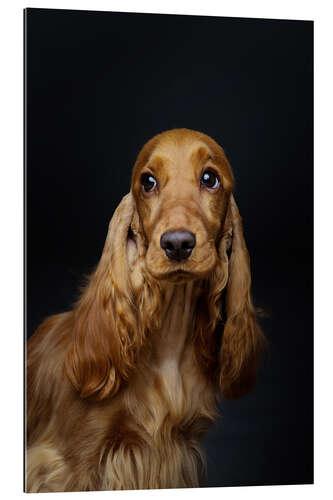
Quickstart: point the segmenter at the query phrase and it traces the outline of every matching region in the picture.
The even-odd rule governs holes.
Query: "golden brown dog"
[[[250,266],[239,213],[232,193],[234,176],[221,146],[204,134],[184,129],[163,132],[149,141],[140,152],[134,167],[130,194],[124,197],[112,218],[101,259],[73,311],[48,318],[38,329],[27,345],[27,490],[31,492],[187,487],[199,486],[204,464],[199,442],[208,425],[217,417],[216,400],[221,391],[226,398],[237,398],[247,393],[253,386],[264,338],[258,325],[250,296]]]

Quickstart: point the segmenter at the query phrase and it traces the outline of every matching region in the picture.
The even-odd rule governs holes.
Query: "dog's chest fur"
[[[195,421],[205,419],[211,420],[216,417],[215,402],[215,392],[211,382],[201,370],[195,355],[193,343],[189,341],[189,337],[193,334],[196,304],[198,295],[195,282],[191,282],[184,285],[169,286],[164,292],[164,298],[160,329],[155,332],[151,339],[152,343],[152,350],[145,370],[139,369],[130,384],[131,389],[126,398],[129,409],[134,408],[131,412],[139,427],[143,426],[148,434],[156,438],[169,430],[177,428],[185,430],[189,425],[193,426]]]

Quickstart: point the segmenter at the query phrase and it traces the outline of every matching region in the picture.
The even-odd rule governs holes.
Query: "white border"
[[[333,414],[332,405],[332,324],[331,320],[333,275],[332,270],[333,247],[332,242],[332,168],[332,149],[333,135],[331,119],[333,112],[331,93],[333,88],[331,48],[333,44],[332,37],[332,15],[329,2],[291,0],[261,1],[257,0],[209,1],[161,0],[157,2],[142,0],[135,1],[77,0],[45,0],[25,2],[7,0],[1,8],[0,43],[1,78],[0,101],[1,153],[0,170],[1,298],[2,337],[1,352],[1,407],[0,411],[1,447],[1,494],[6,498],[19,498],[23,496],[22,464],[23,436],[22,415],[23,411],[22,392],[23,368],[22,325],[23,297],[22,286],[23,264],[23,238],[22,234],[23,216],[22,142],[23,74],[23,7],[29,7],[134,12],[149,12],[238,17],[315,20],[315,167],[315,200],[316,204],[315,223],[315,288],[316,292],[315,309],[315,365],[316,369],[315,390],[315,486],[250,487],[197,490],[173,490],[165,491],[85,493],[57,494],[57,498],[70,498],[85,495],[113,498],[144,498],[148,497],[161,498],[198,498],[202,495],[208,495],[212,498],[266,498],[294,497],[299,494],[304,498],[328,498],[331,490],[332,460],[331,456],[333,448],[332,431]]]

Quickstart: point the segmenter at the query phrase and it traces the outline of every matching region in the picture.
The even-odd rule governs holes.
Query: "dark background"
[[[93,269],[101,255],[110,217],[124,194],[129,191],[131,169],[141,146],[155,134],[170,128],[185,127],[205,132],[222,145],[232,165],[237,184],[235,195],[244,222],[246,238],[252,261],[254,301],[269,314],[261,322],[269,342],[269,353],[262,366],[255,392],[239,401],[221,401],[221,417],[204,440],[208,462],[207,486],[259,485],[309,483],[313,481],[313,105],[313,22],[291,21],[26,9],[25,14],[26,54],[26,122],[27,336],[31,335],[44,317],[68,309],[77,297],[82,277]]]

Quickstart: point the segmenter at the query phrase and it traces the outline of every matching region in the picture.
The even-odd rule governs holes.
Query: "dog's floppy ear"
[[[74,323],[73,342],[67,354],[66,363],[67,373],[74,386],[80,393],[81,397],[95,396],[100,399],[113,395],[118,391],[122,380],[127,379],[134,365],[137,352],[143,341],[144,333],[137,324],[136,311],[133,298],[133,289],[129,273],[128,238],[131,222],[135,216],[135,205],[132,195],[129,194],[122,199],[111,220],[103,252],[99,263],[80,299],[74,312]]]
[[[257,369],[260,356],[265,340],[257,320],[250,293],[251,281],[250,261],[244,237],[241,218],[233,195],[230,195],[228,210],[225,225],[225,230],[220,247],[221,259],[227,261],[227,252],[231,251],[228,263],[228,277],[225,290],[225,319],[220,356],[220,382],[222,393],[226,398],[232,399],[241,397],[251,390],[255,382]]]

